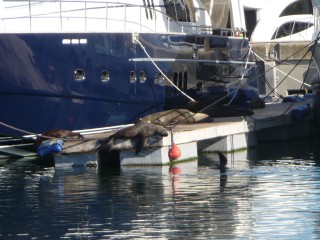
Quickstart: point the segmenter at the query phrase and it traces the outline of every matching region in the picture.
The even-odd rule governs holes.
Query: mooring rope
[[[240,86],[240,84],[239,84],[236,90],[229,91],[231,92],[229,93],[212,103],[205,107],[199,111],[197,112],[202,112],[213,106],[226,98],[234,94],[235,97],[236,95],[235,91],[238,91],[238,89]],[[243,71],[242,78],[237,80],[238,81],[232,82],[228,85],[236,84],[240,81],[242,81],[244,76],[252,67],[251,67],[248,69],[244,72]],[[256,80],[259,76],[260,78],[260,75],[248,81],[250,82]],[[249,61],[249,58],[247,58],[246,64],[246,66]],[[250,44],[249,46],[249,50],[252,51],[251,46]]]
[[[25,130],[20,129],[13,126],[0,121],[0,125],[2,125],[10,129],[24,133],[32,135],[34,135],[36,134]]]
[[[287,75],[287,74],[273,65],[266,61],[256,53],[254,52],[252,53],[266,64],[275,69],[279,72],[285,75]],[[287,76],[292,79],[293,79],[293,80],[303,84],[304,85],[309,86],[307,87],[311,87],[311,85],[304,82],[291,76]]]
[[[311,57],[309,61],[309,66],[305,75],[304,74],[304,78],[300,87],[300,91],[301,90],[307,78],[307,77],[310,67],[314,54],[315,49],[315,45],[317,44],[320,34],[320,32],[319,32],[317,37],[316,40],[307,45],[312,47]],[[278,116],[273,117],[269,119],[257,119],[251,116],[248,116],[255,121],[266,122],[273,121],[278,119],[283,116],[284,116],[285,112],[286,114],[294,104],[296,102],[291,102],[287,108],[283,113]],[[302,60],[307,54],[309,52],[308,50],[298,62],[295,66],[286,76],[277,86],[278,87],[286,78],[293,70]],[[302,51],[300,50],[295,53]],[[295,95],[298,96],[298,94]]]
[[[163,72],[153,60],[141,42],[137,39],[134,40],[140,45],[140,46],[143,50],[151,62],[157,69],[168,82],[183,95],[192,101],[196,101],[194,99],[189,96],[176,86]]]
[[[244,70],[245,70],[242,74],[241,79],[238,80],[239,83],[237,88],[233,96],[229,102],[229,103],[226,104],[226,106],[229,106],[233,101],[237,95],[238,92],[243,82],[243,79],[245,75],[251,68],[251,67],[247,70],[246,70],[248,65],[249,59],[252,51],[251,48],[251,44],[249,47],[249,51],[247,56],[247,60],[245,64]]]
[[[279,94],[275,91],[279,86],[288,76],[298,65],[299,64],[296,64],[289,74],[285,73],[278,69],[274,66],[270,64],[268,64],[272,67],[265,71],[255,78],[258,78],[262,76],[266,73],[270,71],[275,68],[286,76],[281,82],[281,83],[274,87],[272,87],[268,81],[267,82],[264,76],[264,80],[266,84],[267,84],[270,90],[270,93],[264,98],[266,98],[272,93],[273,93],[280,98],[283,98],[283,96]],[[299,49],[284,59],[278,62],[282,63],[289,59],[293,56],[305,49],[310,47],[318,40],[315,40]],[[262,58],[252,50],[253,54],[257,59],[258,56],[260,60]],[[301,58],[299,62],[304,58],[309,51],[306,51],[305,55]],[[296,79],[298,82],[302,82],[300,80]],[[293,78],[294,77],[290,76],[289,77]],[[306,83],[303,85],[307,85]],[[309,66],[310,68],[310,63]],[[266,63],[265,61],[264,63]]]
[[[284,81],[286,79],[287,79],[296,67],[299,63],[300,65],[300,63],[308,53],[310,51],[306,51],[306,52],[302,57],[302,58],[298,60],[298,61],[295,65],[285,76],[275,87],[275,89],[279,87]],[[300,89],[302,89],[302,87],[306,80],[307,74],[305,74],[303,82],[300,83],[302,83]],[[310,58],[309,67],[307,71],[308,73],[311,64],[312,58],[312,57]],[[270,92],[269,95],[271,94]]]

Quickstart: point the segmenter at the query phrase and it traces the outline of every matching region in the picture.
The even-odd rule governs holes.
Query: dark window
[[[279,27],[278,29],[276,38],[279,38],[284,37],[290,35],[294,24],[294,22],[290,22],[286,23]]]
[[[303,31],[312,26],[314,25],[309,23],[304,22],[300,22],[296,21],[292,33],[293,34]]]
[[[247,29],[247,31],[246,36],[250,38],[252,33],[253,32],[255,27],[257,23],[257,12],[254,10],[245,10],[245,21]]]
[[[186,22],[190,22],[190,18],[188,5],[186,4],[184,0],[174,1],[176,0],[164,0],[164,4],[166,9],[166,14],[171,18],[174,20],[179,21]]]
[[[280,17],[283,16],[293,15],[306,14],[312,14],[313,12],[313,10],[311,0],[300,0],[292,3],[284,9],[280,15]]]
[[[293,22],[289,22],[282,25],[276,30],[271,39],[275,39],[284,37],[288,36],[292,34],[295,34],[304,30],[314,25],[312,24],[304,22],[294,21]]]

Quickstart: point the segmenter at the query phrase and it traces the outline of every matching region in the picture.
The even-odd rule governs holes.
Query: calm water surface
[[[63,169],[55,169],[49,165],[39,166],[27,160],[0,163],[0,239],[304,239],[320,239],[320,156],[319,139],[313,138],[285,143],[261,144],[258,148],[233,154],[228,154],[228,170],[222,174],[213,166],[219,162],[216,154],[202,155],[198,161],[178,164],[169,172],[169,167],[133,167],[94,169],[85,168]]]

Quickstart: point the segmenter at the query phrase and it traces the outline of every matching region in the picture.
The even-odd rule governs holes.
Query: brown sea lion
[[[155,136],[168,136],[168,134],[167,129],[161,126],[151,123],[143,121],[138,122],[132,126],[124,128],[118,131],[112,135],[104,139],[101,139],[96,142],[96,149],[100,150],[104,150],[111,151],[116,139],[131,139],[135,140],[135,153],[138,154],[142,149],[145,145],[146,140],[148,137]]]
[[[83,137],[84,136],[79,133],[77,133],[67,130],[58,129],[54,129],[43,133],[35,139],[35,146],[37,147],[45,140],[54,138],[71,139],[82,139]]]
[[[265,108],[265,103],[263,99],[257,98],[259,99],[253,99],[250,103],[251,110],[252,109],[256,109]]]
[[[215,106],[208,108],[203,111],[204,112],[212,117],[216,118],[227,117],[237,117],[244,116],[242,117],[250,116],[254,114],[253,110],[248,108],[244,108],[237,106],[229,105],[231,106],[226,106],[220,105],[222,106]]]
[[[168,110],[148,115],[140,119],[139,121],[149,122],[155,124],[163,126],[166,126],[181,123],[192,123],[207,122],[211,122],[214,120],[206,114],[202,113],[194,113],[186,109],[171,109],[173,110]]]

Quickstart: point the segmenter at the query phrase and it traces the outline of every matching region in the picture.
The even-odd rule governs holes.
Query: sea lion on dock
[[[165,126],[182,123],[194,123],[207,122],[211,122],[214,120],[206,114],[202,113],[194,113],[186,109],[170,109],[172,110],[168,110],[148,115],[140,119],[139,121],[149,122],[155,124],[163,126]]]
[[[35,146],[38,147],[44,140],[53,139],[51,138],[74,139],[82,139],[83,137],[84,136],[79,133],[77,133],[67,130],[58,129],[55,129],[42,133],[36,138],[35,142]]]
[[[254,114],[253,110],[252,112],[253,107],[241,107],[238,105],[225,105],[221,103],[213,104],[211,104],[207,101],[195,101],[191,102],[187,102],[187,108],[192,111],[196,112],[200,112],[208,115],[209,117],[214,118],[229,117],[246,116],[250,116]],[[254,107],[257,108],[259,107]]]
[[[111,151],[115,142],[115,140],[120,139],[131,139],[135,140],[135,147],[134,145],[136,155],[140,152],[145,145],[146,140],[148,137],[155,136],[168,136],[168,134],[167,129],[162,126],[154,124],[149,122],[143,121],[138,121],[137,123],[132,126],[124,128],[118,131],[112,135],[104,139],[97,140],[96,145],[96,149],[100,150],[104,150]]]
[[[215,106],[211,108],[207,108],[207,109],[202,112],[204,112],[212,117],[216,118],[229,117],[244,117],[253,115],[254,113],[251,109],[237,106],[229,105],[231,106],[225,106],[221,105],[223,106]]]

